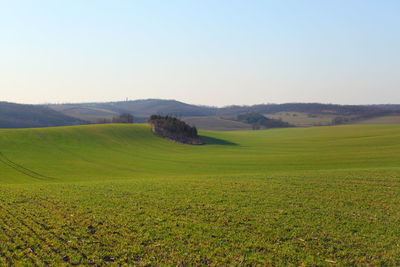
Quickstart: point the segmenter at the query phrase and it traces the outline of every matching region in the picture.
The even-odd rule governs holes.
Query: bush
[[[152,126],[152,129],[154,133],[160,136],[177,141],[182,143],[199,144],[201,143],[198,134],[196,127],[191,126],[180,120],[174,117],[168,116],[152,115],[149,120],[149,122]]]

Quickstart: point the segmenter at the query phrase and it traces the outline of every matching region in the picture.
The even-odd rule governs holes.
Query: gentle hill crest
[[[148,124],[105,124],[103,125],[92,125],[23,129],[0,129],[0,151],[5,158],[39,177],[53,177],[51,181],[66,182],[71,181],[129,179],[137,177],[170,176],[176,177],[188,175],[215,175],[267,173],[328,169],[387,168],[396,168],[400,159],[398,140],[400,136],[400,125],[361,125],[303,128],[293,128],[253,131],[242,131],[222,132],[200,131],[201,138],[208,144],[204,146],[186,146],[174,143],[154,135]],[[7,183],[34,182],[42,181],[24,174],[3,161],[0,165],[0,182]]]

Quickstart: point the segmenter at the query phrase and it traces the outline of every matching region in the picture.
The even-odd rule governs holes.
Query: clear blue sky
[[[54,1],[14,0],[0,2],[0,100],[25,103],[104,101],[112,101],[125,99],[160,98],[175,99],[197,104],[215,105],[296,102],[315,102],[353,104],[384,103],[400,103],[400,1],[396,0],[292,0],[261,1],[251,0],[202,0],[162,1],[108,0],[74,0]]]

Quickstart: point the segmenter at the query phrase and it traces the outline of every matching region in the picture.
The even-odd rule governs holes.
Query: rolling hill
[[[99,265],[112,264],[144,265],[148,264],[169,265],[203,264],[210,265],[270,265],[325,265],[335,263],[340,265],[359,264],[394,265],[399,261],[398,233],[399,229],[400,125],[371,125],[276,129],[267,131],[199,132],[207,145],[199,146],[180,145],[155,136],[146,124],[126,125],[115,124],[23,129],[0,129],[0,242],[0,265],[59,265],[68,264]]]
[[[5,102],[0,102],[0,128],[19,128],[42,127],[72,125],[94,123],[103,123],[122,113],[128,113],[134,115],[135,121],[139,123],[147,121],[150,115],[156,114],[161,115],[172,115],[183,119],[203,130],[232,130],[251,129],[252,125],[244,123],[240,124],[236,118],[239,114],[254,113],[265,114],[268,118],[278,119],[296,126],[311,126],[330,125],[337,118],[342,122],[348,124],[354,124],[374,118],[392,116],[398,116],[400,112],[397,105],[383,105],[361,106],[340,105],[309,103],[267,104],[248,106],[231,106],[219,108],[213,107],[193,105],[173,100],[148,99],[142,100],[97,103],[34,105],[24,105]],[[378,120],[369,120],[373,123]]]
[[[62,113],[58,112],[46,107],[34,105],[28,105],[18,104],[6,102],[0,102],[0,128],[23,128],[40,127],[59,126],[72,125],[83,124],[88,123],[83,120],[68,116]]]
[[[207,145],[199,146],[180,145],[155,136],[146,124],[126,125],[114,124],[25,129],[0,129],[0,256],[0,265],[61,265],[65,264],[100,265],[112,264],[121,265],[186,265],[190,264],[207,265],[327,265],[335,263],[341,265],[397,265],[400,249],[398,245],[400,189],[400,125],[369,125],[279,129],[265,131],[199,132]]]
[[[251,128],[251,124],[246,127],[228,119],[241,114],[250,113],[268,114],[271,118],[276,118],[277,116],[286,122],[291,123],[295,122],[296,126],[330,125],[335,117],[342,117],[348,119],[350,123],[381,116],[398,115],[399,111],[398,106],[394,105],[373,105],[369,106],[355,105],[342,105],[311,103],[264,104],[248,106],[230,106],[219,108],[215,107],[201,106],[188,104],[174,100],[151,99],[141,100],[114,102],[50,105],[49,107],[70,116],[96,123],[105,119],[110,119],[120,113],[129,113],[135,116],[137,122],[145,122],[151,114],[178,116],[193,123],[200,129],[209,130],[219,130],[242,129]],[[303,114],[297,118],[289,117],[284,115],[284,113]],[[324,118],[316,121],[316,117]],[[218,122],[222,124],[217,125]]]
[[[0,130],[0,143],[2,155],[7,157],[28,169],[48,177],[55,177],[57,181],[96,180],[103,180],[128,178],[140,175],[185,175],[210,174],[267,173],[279,171],[292,171],[359,168],[396,168],[400,159],[398,140],[400,136],[400,125],[380,126],[371,125],[284,129],[262,131],[212,132],[206,131],[200,133],[208,145],[196,147],[179,145],[153,135],[147,124],[137,124],[131,125],[111,124],[32,129]],[[2,168],[1,182],[20,182],[16,177],[29,178],[11,168]],[[385,153],[374,153],[380,149]],[[229,158],[229,165],[225,162]],[[314,157],[318,152],[318,158]],[[83,178],[81,172],[85,173]]]
[[[139,100],[115,102],[93,103],[71,104],[49,105],[49,107],[73,117],[89,120],[93,122],[96,122],[101,119],[106,118],[110,118],[120,113],[130,113],[136,117],[136,121],[142,122],[146,121],[148,117],[154,114],[161,115],[171,115],[179,117],[204,116],[216,115],[216,108],[211,107],[191,105],[174,100],[147,99],[145,100]]]

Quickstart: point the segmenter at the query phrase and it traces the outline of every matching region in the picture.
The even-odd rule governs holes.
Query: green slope
[[[147,125],[91,125],[54,128],[7,130],[0,130],[0,266],[120,265],[125,266],[285,266],[398,266],[400,262],[400,127],[396,125],[369,125],[280,129],[260,131],[226,132],[200,132],[209,145],[189,146],[177,144],[152,135]]]
[[[93,125],[34,129],[0,130],[0,148],[2,162],[0,166],[0,182],[5,183],[15,183],[31,181],[75,181],[111,179],[127,179],[142,176],[213,175],[262,174],[270,172],[359,168],[397,168],[400,160],[400,127],[395,125],[385,126],[351,126],[287,129],[280,129],[264,131],[218,132],[201,132],[208,144],[204,146],[189,146],[176,144],[152,135],[147,125]],[[34,173],[39,175],[28,175]]]

